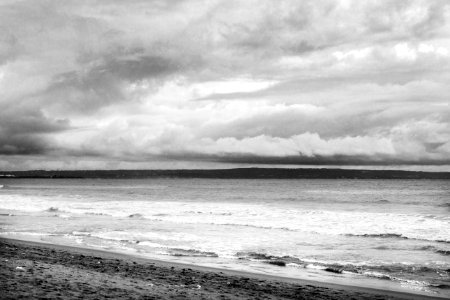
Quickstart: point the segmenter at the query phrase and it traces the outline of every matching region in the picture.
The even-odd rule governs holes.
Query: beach
[[[32,299],[48,298],[71,299],[75,298],[92,299],[135,299],[139,298],[146,299],[442,299],[428,296],[324,283],[235,271],[217,269],[177,263],[173,263],[96,250],[1,238],[0,243],[0,298],[5,299],[27,298]]]

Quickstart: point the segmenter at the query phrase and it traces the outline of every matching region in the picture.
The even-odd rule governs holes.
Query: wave
[[[393,278],[387,274],[382,273],[374,271],[366,271],[362,273],[362,274],[368,277],[372,277],[380,279],[390,280]]]
[[[180,224],[197,224],[218,225],[222,226],[243,227],[248,227],[262,229],[271,229],[287,231],[299,231],[296,229],[286,227],[276,226],[270,226],[255,224],[240,223],[218,222],[212,222],[202,221],[196,222],[191,220],[183,221],[177,219],[176,222]],[[176,217],[176,215],[172,215],[163,213],[154,214],[150,216],[146,215],[143,215],[139,213],[134,213],[126,216],[129,218],[133,218],[144,219],[152,221],[163,221],[172,220],[162,217]],[[231,216],[231,213],[217,213],[213,215],[220,216]],[[86,214],[105,215],[112,216],[108,214],[95,213],[83,213]],[[196,212],[196,214],[203,214],[200,212]],[[154,218],[159,217],[161,218]]]
[[[450,256],[450,250],[442,250],[438,249],[434,251],[437,253],[445,256]]]
[[[87,231],[73,231],[69,234],[76,236],[91,236],[91,232]]]
[[[128,239],[110,238],[101,238],[99,239],[106,241],[123,243],[128,244],[139,244],[143,241],[139,240]],[[77,232],[79,233],[72,233],[72,235],[77,236],[84,236],[88,237],[99,238],[97,234],[93,233],[83,233]]]
[[[47,209],[44,211],[51,212],[60,212],[59,208],[57,207],[51,207]]]
[[[402,235],[403,234],[391,233],[383,233],[381,234],[345,234],[345,236],[358,237],[377,238],[394,238],[407,239],[409,238]]]
[[[0,232],[0,235],[8,235],[31,236],[49,236],[53,235],[50,233],[42,232],[38,232],[20,231],[6,231],[4,232]]]
[[[432,287],[443,289],[450,289],[450,284],[430,284],[431,288]]]
[[[426,245],[428,246],[425,246],[417,248],[417,250],[422,250],[426,251],[428,250],[436,253],[439,254],[446,256],[450,256],[450,250],[445,250],[437,248],[436,247],[431,245]]]
[[[162,207],[158,205],[155,209],[146,208],[139,211],[135,211],[122,207],[112,212],[113,217],[137,217],[151,221],[166,221],[181,224],[201,224],[240,227],[249,227],[263,229],[303,232],[313,234],[358,236],[368,238],[388,238],[413,239],[433,241],[438,240],[448,240],[448,233],[443,230],[443,225],[448,224],[446,219],[437,219],[429,220],[423,215],[367,214],[361,213],[345,213],[341,216],[332,214],[327,211],[300,211],[301,216],[285,210],[279,211],[273,209],[267,210],[251,210],[247,208],[243,211],[215,210],[211,208],[185,210],[185,205],[174,206],[174,210],[169,210],[170,207]],[[359,231],[349,231],[349,227],[340,224],[352,224]],[[152,214],[142,212],[152,211]],[[113,208],[107,208],[110,212]]]
[[[439,243],[443,243],[450,244],[450,240],[442,240],[438,239],[440,240],[434,240]]]
[[[112,216],[111,214],[96,212],[85,212],[84,215],[88,215],[99,216]]]
[[[136,214],[132,214],[127,217],[131,218],[135,218],[140,219],[144,217],[143,215],[139,213],[134,213]]]
[[[364,264],[356,264],[341,262],[332,262],[320,261],[312,259],[302,259],[290,256],[276,256],[265,253],[253,252],[237,252],[236,255],[240,260],[251,260],[283,267],[293,267],[309,269],[314,269],[337,274],[349,273],[354,274],[381,279],[403,282],[407,284],[418,285],[422,285],[437,287],[444,285],[450,274],[450,269],[446,269],[442,267],[435,267],[415,265],[410,265],[398,263],[382,265],[366,263]],[[421,278],[426,273],[431,282],[424,282],[416,279]],[[444,255],[448,255],[448,251],[444,251]]]
[[[259,225],[247,224],[231,223],[227,223],[211,222],[213,223],[208,223],[206,224],[215,225],[231,226],[240,227],[247,227],[263,229],[273,229],[287,231],[297,231],[297,230],[286,227],[268,226]]]
[[[154,248],[164,248],[167,246],[159,243],[157,243],[150,241],[145,240],[143,241],[136,241],[136,244],[139,244],[141,246],[146,246]]]
[[[373,202],[378,203],[390,203],[390,201],[385,199],[379,199],[381,200],[376,200]]]
[[[244,258],[249,258],[259,260],[266,260],[274,258],[278,258],[275,256],[263,253],[253,252],[238,252],[237,251],[236,256],[243,259]]]
[[[240,260],[254,260],[263,262],[269,264],[281,266],[291,266],[307,268],[319,269],[324,270],[328,268],[331,270],[333,266],[330,265],[328,266],[324,264],[323,265],[313,264],[309,261],[290,256],[277,256],[264,253],[254,252],[237,252],[236,255]],[[337,269],[336,267],[332,269]]]
[[[180,256],[189,257],[218,257],[218,254],[214,252],[195,250],[197,249],[190,249],[174,248],[170,248],[166,250],[167,254],[171,256],[175,256],[180,257]]]
[[[53,217],[57,217],[65,219],[71,218],[70,213],[70,212],[62,210],[57,207],[51,207],[43,211],[46,212],[53,213]]]
[[[401,234],[393,233],[384,233],[380,234],[344,234],[345,236],[352,237],[374,238],[391,238],[396,239],[413,240],[424,241],[442,243],[450,243],[450,240],[432,239],[428,239],[412,238],[405,236]]]

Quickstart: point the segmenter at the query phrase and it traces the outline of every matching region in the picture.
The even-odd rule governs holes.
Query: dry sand
[[[15,299],[19,298],[38,299],[103,299],[107,298],[114,299],[443,299],[410,294],[372,289],[321,283],[233,271],[171,263],[94,250],[6,239],[0,239],[0,299]]]

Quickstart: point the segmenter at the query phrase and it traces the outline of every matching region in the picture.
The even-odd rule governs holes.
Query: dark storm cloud
[[[41,113],[32,110],[26,111],[26,108],[19,109],[2,107],[3,109],[0,113],[0,154],[10,155],[25,154],[44,154],[51,149],[46,136],[53,133],[63,131],[69,128],[69,124],[67,120],[52,120],[47,118]]]
[[[394,165],[398,166],[405,165],[417,165],[415,166],[425,165],[430,166],[448,164],[448,160],[437,160],[433,159],[427,160],[405,160],[397,157],[386,155],[377,156],[377,157],[366,155],[341,155],[323,156],[317,155],[313,157],[304,156],[300,153],[297,155],[278,157],[274,156],[247,155],[240,153],[230,153],[226,155],[199,155],[196,153],[183,153],[182,155],[172,154],[166,154],[160,157],[165,159],[180,160],[205,161],[223,163],[245,164],[268,165],[311,165],[318,166],[327,165],[356,166],[354,165],[369,166],[379,166]]]

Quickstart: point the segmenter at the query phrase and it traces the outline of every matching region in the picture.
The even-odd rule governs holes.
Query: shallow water
[[[70,179],[47,180],[37,179],[0,179],[0,235],[5,237],[39,240],[47,242],[104,249],[149,257],[309,279],[366,285],[392,289],[401,289],[450,296],[450,181],[428,180],[240,180],[184,179],[106,180]]]

